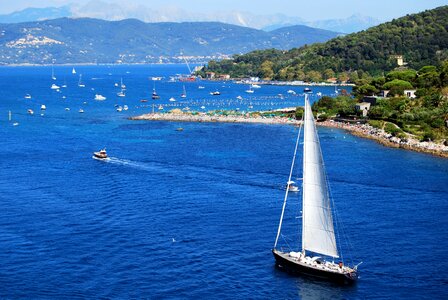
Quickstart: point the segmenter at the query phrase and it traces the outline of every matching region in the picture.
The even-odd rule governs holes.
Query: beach
[[[323,126],[327,127],[343,129],[358,137],[366,138],[374,140],[381,144],[389,147],[398,148],[420,152],[448,158],[448,146],[439,143],[431,142],[422,142],[408,135],[406,140],[401,139],[390,134],[381,129],[375,128],[367,124],[353,124],[340,122],[336,122],[332,120],[327,120],[322,122],[317,122],[317,126]],[[132,120],[159,121],[184,122],[216,122],[229,123],[276,124],[300,125],[301,121],[291,118],[276,116],[267,117],[259,114],[231,114],[227,115],[211,113],[185,112],[177,112],[159,113],[150,113],[128,118]]]

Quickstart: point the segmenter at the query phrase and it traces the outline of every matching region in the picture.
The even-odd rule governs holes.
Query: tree
[[[342,72],[338,74],[338,78],[337,76],[339,82],[345,82],[349,80],[349,76],[347,72]]]
[[[273,62],[267,60],[263,62],[260,67],[262,76],[264,79],[269,80],[273,78],[274,77],[273,64],[274,66]]]
[[[316,71],[308,71],[306,75],[307,79],[311,82],[320,82],[322,80],[322,76],[320,72]]]
[[[372,96],[379,92],[379,91],[376,87],[369,84],[363,84],[365,85],[357,86],[353,89],[355,93],[355,94],[358,98],[362,98],[364,96]]]
[[[331,69],[326,69],[323,73],[323,78],[327,80],[327,79],[334,78],[335,76],[335,72]]]

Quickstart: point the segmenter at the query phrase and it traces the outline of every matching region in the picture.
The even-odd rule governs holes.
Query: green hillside
[[[443,6],[438,8],[420,13],[406,16],[360,32],[341,37],[335,38],[325,43],[305,46],[287,51],[273,50],[267,50],[251,52],[243,55],[235,55],[233,60],[226,60],[219,62],[211,61],[203,72],[229,73],[232,77],[257,76],[268,79],[285,80],[302,80],[317,81],[336,76],[341,80],[351,77],[355,80],[368,74],[373,75],[379,75],[396,67],[395,55],[402,55],[409,68],[419,69],[426,65],[439,65],[448,58],[448,6]]]

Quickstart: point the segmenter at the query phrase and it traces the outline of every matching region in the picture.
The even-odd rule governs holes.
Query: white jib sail
[[[324,168],[319,139],[317,133],[313,115],[306,94],[305,101],[304,134],[303,184],[303,214],[302,245],[302,249],[325,255],[339,258],[336,244],[333,221],[327,183]]]

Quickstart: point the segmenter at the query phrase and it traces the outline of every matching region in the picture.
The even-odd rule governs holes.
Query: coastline
[[[391,135],[380,129],[375,128],[367,124],[350,124],[329,120],[321,122],[317,122],[318,126],[343,129],[356,136],[373,140],[387,147],[397,148],[430,154],[448,159],[448,146],[432,142],[421,142],[416,139],[410,137],[405,141]],[[168,113],[150,113],[127,118],[131,120],[158,121],[180,122],[221,123],[244,123],[274,125],[300,125],[301,121],[295,119],[277,116],[269,117],[258,115],[221,115],[206,113],[199,113],[172,112]]]

